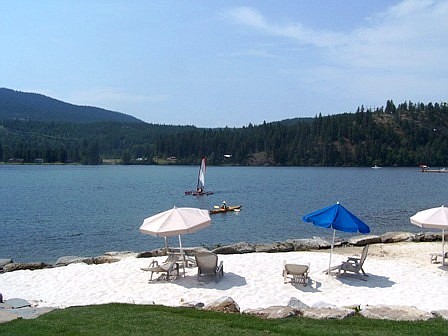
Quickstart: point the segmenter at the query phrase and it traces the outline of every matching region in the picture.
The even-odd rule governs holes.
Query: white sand
[[[220,282],[199,282],[196,276],[197,268],[186,269],[186,276],[170,282],[160,281],[148,283],[149,273],[139,269],[148,266],[151,259],[127,257],[116,263],[99,265],[74,264],[64,267],[31,271],[18,271],[0,274],[0,291],[5,299],[19,297],[27,300],[41,307],[63,307],[117,302],[142,304],[153,303],[170,306],[179,306],[183,302],[202,302],[207,304],[223,296],[230,296],[237,302],[242,311],[251,308],[261,308],[277,305],[287,305],[292,296],[311,306],[322,303],[339,306],[366,305],[376,305],[380,304],[413,306],[429,312],[435,310],[448,309],[448,267],[430,263],[429,252],[441,252],[441,242],[433,243],[403,243],[371,245],[364,267],[369,276],[367,281],[362,281],[354,277],[329,277],[321,272],[328,268],[329,250],[314,252],[258,253],[239,255],[219,255],[219,260],[223,260],[225,274]],[[283,282],[282,271],[284,263],[310,264],[310,273],[311,283],[306,287]],[[334,265],[346,260],[347,255],[360,255],[362,247],[335,249],[332,260]]]

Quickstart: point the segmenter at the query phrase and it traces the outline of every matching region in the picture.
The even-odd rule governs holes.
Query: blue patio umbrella
[[[336,230],[347,232],[359,232],[364,234],[370,232],[370,227],[344,207],[339,202],[335,204],[324,208],[303,216],[303,221],[312,223],[317,226],[324,228],[333,228],[333,239],[332,239],[328,273],[330,273],[331,264],[331,260],[334,244]]]

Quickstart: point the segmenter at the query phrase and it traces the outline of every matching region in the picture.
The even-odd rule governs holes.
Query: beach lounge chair
[[[141,270],[151,272],[150,279],[151,282],[152,280],[154,272],[155,273],[162,273],[162,275],[156,280],[166,280],[175,279],[180,276],[179,275],[179,264],[174,261],[172,261],[166,262],[160,265],[159,264],[157,260],[153,260],[148,268],[141,268]]]
[[[442,264],[445,264],[445,259],[448,259],[448,252],[445,252],[443,257],[441,252],[435,253],[430,253],[430,258],[431,258],[430,262],[433,263],[438,263],[438,259],[439,257],[442,258]]]
[[[350,257],[344,262],[340,265],[335,268],[333,268],[338,270],[338,276],[343,275],[344,275],[348,272],[353,273],[360,277],[360,272],[367,278],[367,274],[366,274],[363,269],[363,265],[367,256],[368,250],[368,246],[370,245],[365,245],[362,251],[361,257]],[[361,277],[359,278],[363,280],[367,280],[366,279]]]
[[[284,267],[283,271],[284,283],[287,283],[289,278],[291,283],[304,284],[302,285],[306,286],[308,282],[309,265],[291,264],[285,264]],[[287,277],[291,275],[291,278]]]
[[[190,256],[186,255],[185,252],[181,253],[182,252],[175,252],[169,251],[167,254],[167,259],[163,262],[165,263],[172,262],[176,262],[190,268],[192,267],[196,267],[196,263],[195,259]]]
[[[198,268],[198,280],[204,277],[214,277],[218,281],[223,275],[223,261],[220,262],[218,266],[218,257],[215,253],[209,252],[198,252],[195,256],[196,263]]]

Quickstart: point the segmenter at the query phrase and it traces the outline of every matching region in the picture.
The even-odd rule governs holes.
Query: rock
[[[136,258],[149,258],[157,256],[153,254],[153,251],[145,251],[137,253]]]
[[[292,244],[294,251],[307,251],[317,249],[326,249],[331,247],[331,244],[325,240],[319,237],[314,237],[311,239],[290,239],[286,240],[287,243]]]
[[[436,311],[432,311],[431,313],[436,317],[441,318],[445,320],[448,320],[448,310],[440,310]]]
[[[204,307],[205,306],[204,303],[195,301],[190,301],[192,302],[182,302],[180,306],[181,307],[194,308],[199,309]]]
[[[125,257],[136,256],[137,254],[137,253],[130,251],[109,251],[104,253],[105,256],[116,257]]]
[[[245,242],[241,242],[231,245],[230,245],[219,247],[211,251],[214,253],[219,254],[235,254],[250,253],[255,252],[255,244],[253,244]]]
[[[406,242],[404,241],[409,242],[413,241],[414,234],[407,232],[389,232],[380,236],[382,244],[383,243],[387,243]]]
[[[240,308],[236,302],[230,297],[226,296],[224,296],[219,299],[211,303],[204,306],[203,309],[206,310],[218,312],[231,313],[238,313],[240,312]]]
[[[20,270],[33,270],[46,268],[51,266],[40,261],[40,263],[12,263],[6,264],[2,269],[6,272],[10,272]]]
[[[1,269],[6,265],[13,262],[12,259],[0,259],[0,269]]]
[[[265,252],[270,253],[287,252],[294,251],[294,246],[290,243],[285,242],[281,243],[279,242],[275,242],[277,243],[265,244],[256,244],[255,247],[255,252]]]
[[[317,319],[337,319],[341,320],[355,315],[355,311],[351,309],[334,307],[334,308],[325,307],[321,308],[315,308],[311,307],[305,309],[302,311],[303,317]]]
[[[290,307],[294,309],[302,311],[303,309],[308,308],[310,307],[298,299],[294,297],[293,297],[289,300],[288,305],[288,307]]]
[[[91,257],[68,256],[63,256],[63,257],[58,258],[55,264],[55,266],[66,266],[70,264],[79,263],[85,263],[89,265],[93,264],[93,258]]]
[[[441,241],[442,239],[442,233],[440,232],[424,232],[426,233],[422,233],[416,234],[416,241],[427,242],[437,241]]]
[[[376,306],[367,306],[363,308],[360,312],[361,315],[367,318],[376,319],[381,319],[399,321],[425,321],[434,318],[434,315],[425,311],[420,310],[415,307],[410,306],[384,305],[378,305]]]
[[[279,319],[297,316],[298,315],[300,315],[300,311],[297,310],[291,307],[281,306],[272,306],[267,308],[251,309],[244,311],[244,314],[255,315],[263,318],[270,319]]]
[[[20,317],[12,313],[8,310],[0,310],[0,323],[4,323],[9,322],[11,321],[19,318]]]
[[[105,256],[98,256],[93,258],[93,263],[95,264],[99,264],[112,263],[120,261],[122,259],[118,258],[104,255]]]
[[[0,309],[0,323],[7,322],[20,318],[25,319],[33,319],[44,314],[54,310],[57,308],[49,307],[24,307],[26,308],[12,309]]]
[[[372,244],[381,243],[382,241],[381,237],[376,235],[362,235],[360,236],[355,236],[348,239],[348,243],[352,245],[359,246],[364,246],[368,244]]]
[[[13,298],[6,300],[0,304],[0,308],[10,309],[14,309],[26,307],[30,307],[31,305],[31,303],[26,300],[18,298]]]

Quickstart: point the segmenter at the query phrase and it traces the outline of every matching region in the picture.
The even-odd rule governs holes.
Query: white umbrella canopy
[[[183,260],[183,254],[181,236],[183,234],[193,233],[210,225],[211,223],[211,219],[208,210],[194,208],[180,207],[182,208],[172,207],[174,208],[152,216],[145,219],[139,230],[145,234],[149,234],[158,237],[165,237],[165,247],[167,251],[166,237],[179,235],[179,247]]]
[[[444,239],[445,233],[445,229],[448,229],[448,209],[442,205],[441,207],[432,208],[421,211],[410,217],[410,222],[415,225],[416,225],[425,229],[442,229],[442,256],[443,264],[445,259],[444,257],[445,251],[444,247],[445,243]]]
[[[145,234],[149,234],[158,237],[168,237],[195,232],[210,225],[211,219],[208,210],[204,210],[196,208],[180,208],[174,207],[174,208],[152,216],[145,219],[139,230]]]

